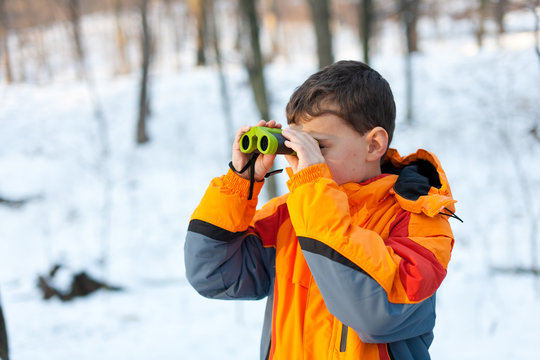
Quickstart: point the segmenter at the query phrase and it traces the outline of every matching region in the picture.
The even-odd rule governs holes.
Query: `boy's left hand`
[[[325,159],[322,154],[318,142],[312,136],[305,132],[296,130],[289,128],[287,128],[282,131],[283,136],[288,139],[285,143],[286,146],[292,149],[296,152],[296,156],[288,155],[284,156],[292,168],[293,172],[296,173],[312,165],[324,163]]]

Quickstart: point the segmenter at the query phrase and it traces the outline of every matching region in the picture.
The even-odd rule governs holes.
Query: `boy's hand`
[[[313,137],[306,132],[288,128],[283,130],[282,135],[288,139],[285,143],[286,146],[292,149],[296,152],[296,156],[288,155],[284,156],[292,168],[294,173],[296,173],[312,165],[324,163],[325,159],[322,154],[318,142]]]
[[[241,152],[239,142],[242,135],[250,130],[253,126],[247,126],[247,125],[240,128],[236,134],[232,149],[232,164],[236,170],[242,169],[246,164],[252,155],[250,154],[245,154]],[[260,154],[257,159],[255,165],[255,181],[262,181],[271,168],[275,158],[276,154],[270,155]],[[275,128],[281,128],[282,125],[272,120],[268,122],[262,120],[254,126],[264,126]],[[249,180],[249,171],[245,171],[244,173],[237,175]]]

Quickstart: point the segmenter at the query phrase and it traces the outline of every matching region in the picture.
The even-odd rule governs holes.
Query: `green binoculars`
[[[243,153],[249,153],[258,152],[262,154],[276,154],[295,155],[295,152],[291,149],[285,146],[284,142],[287,140],[282,134],[282,130],[278,128],[273,128],[267,127],[257,126],[252,128],[242,136],[239,141],[240,149]]]

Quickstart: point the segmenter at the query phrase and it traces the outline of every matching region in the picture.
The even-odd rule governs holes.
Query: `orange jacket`
[[[260,358],[283,359],[428,359],[435,317],[435,292],[445,276],[453,243],[448,217],[454,212],[454,203],[446,177],[436,157],[423,149],[404,158],[391,148],[383,166],[384,174],[360,184],[354,183],[337,186],[326,164],[314,165],[293,175],[288,182],[290,193],[272,200],[256,212],[257,199],[247,200],[249,182],[230,171],[227,175],[214,179],[191,219],[185,246],[186,275],[193,286],[204,296],[225,299],[257,299],[269,296]],[[263,183],[256,183],[253,194],[258,194]]]

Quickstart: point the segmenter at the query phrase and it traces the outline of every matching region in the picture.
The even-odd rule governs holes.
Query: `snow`
[[[170,68],[155,70],[151,85],[150,143],[139,147],[134,144],[138,85],[138,75],[112,77],[102,68],[95,68],[95,89],[67,75],[54,83],[0,85],[0,195],[11,198],[32,198],[26,206],[18,209],[0,206],[0,293],[8,327],[12,359],[208,359],[257,359],[265,302],[228,302],[203,299],[189,285],[184,277],[183,244],[189,218],[211,178],[226,172],[230,154],[216,70],[187,66],[178,71]],[[404,61],[395,25],[386,25],[372,65],[391,83],[398,107],[398,121],[393,144],[403,155],[423,147],[437,154],[446,170],[463,224],[451,219],[456,241],[448,275],[437,295],[438,318],[431,352],[434,359],[530,358],[537,353],[536,341],[540,336],[540,279],[528,275],[494,273],[494,267],[530,267],[539,250],[531,245],[540,215],[540,142],[529,130],[540,125],[540,66],[534,50],[529,14],[520,13],[511,15],[511,31],[498,40],[489,37],[483,50],[476,49],[472,32],[452,31],[448,20],[438,23],[422,22],[422,52],[414,57],[415,82],[414,125],[405,123]],[[284,108],[290,94],[315,68],[309,32],[301,27],[291,39],[295,49],[289,57],[281,57],[266,69],[273,118],[284,123]],[[36,286],[37,276],[45,274],[55,262],[62,262],[69,274],[84,270],[125,290],[119,292],[103,291],[66,303],[42,300]],[[232,101],[231,108],[236,126],[258,120],[244,71],[236,64],[228,63],[226,74]],[[359,58],[353,31],[342,27],[336,37],[336,59]],[[99,122],[94,115],[94,97],[102,108],[107,127],[109,153],[103,157]],[[278,175],[280,191],[285,191],[286,175]],[[91,49],[99,40],[90,38]],[[304,45],[298,39],[307,35]]]

